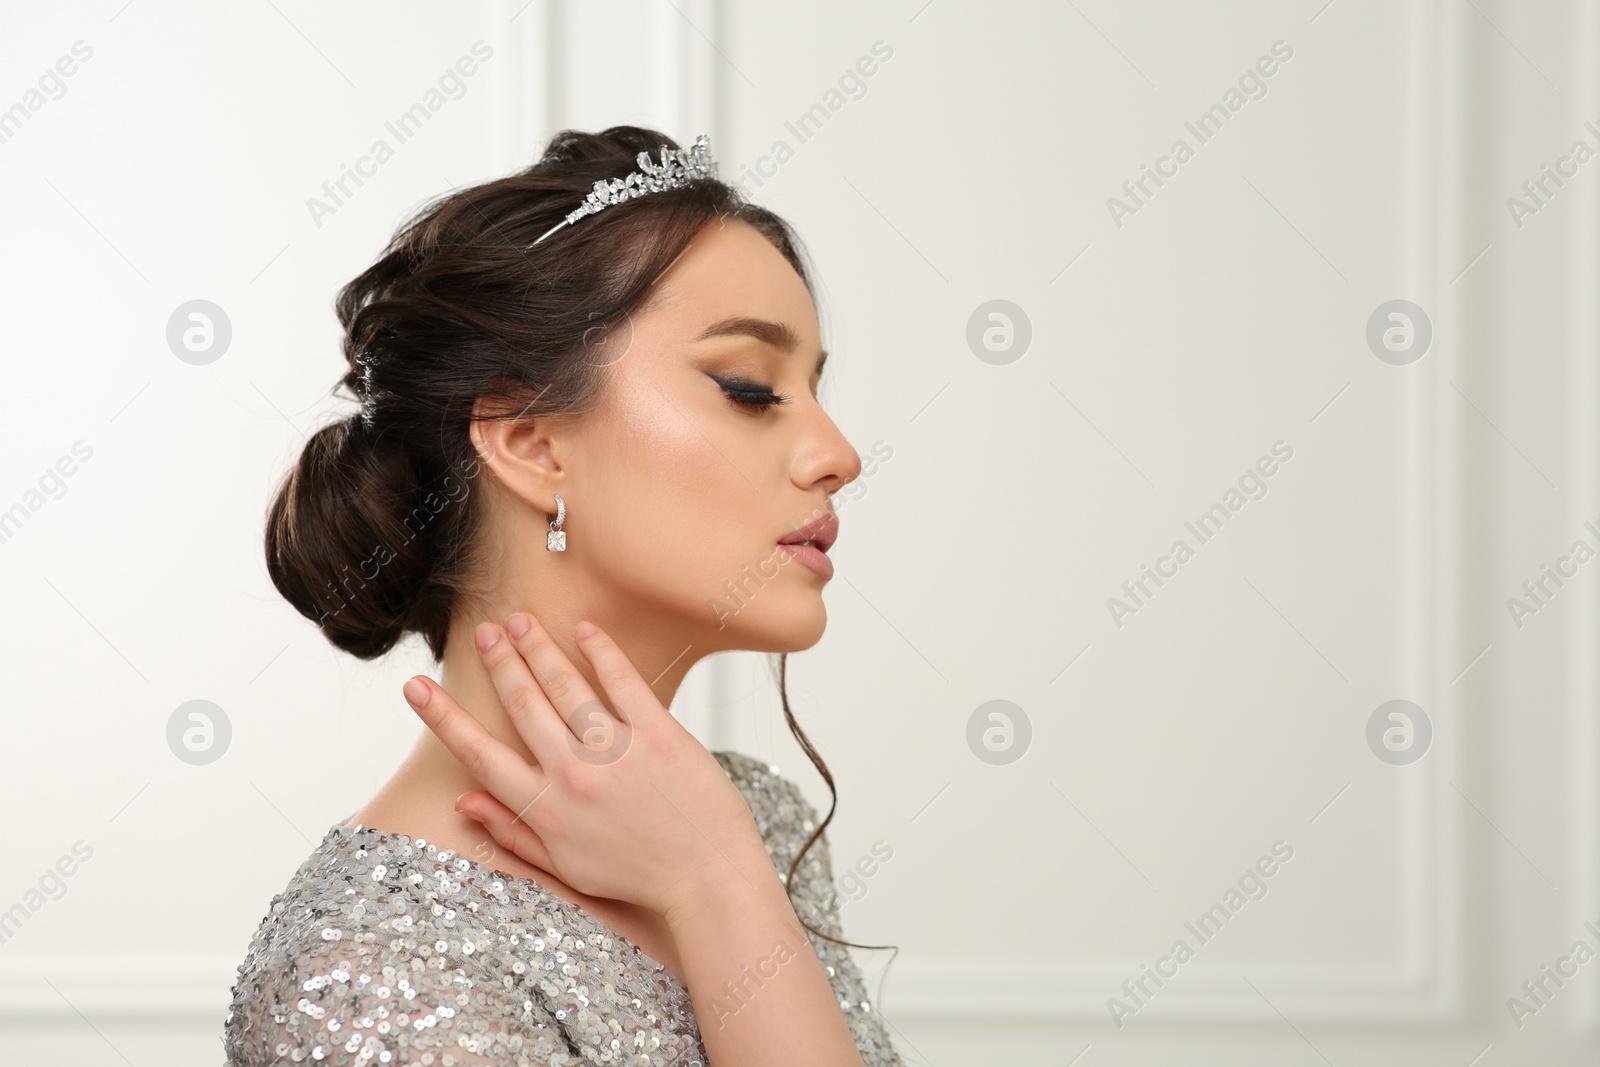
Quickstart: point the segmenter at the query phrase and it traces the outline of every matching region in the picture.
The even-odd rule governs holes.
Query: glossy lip
[[[836,514],[830,512],[795,530],[779,539],[778,544],[793,544],[807,540],[813,541],[819,551],[826,553],[837,539],[839,528],[839,520]]]
[[[825,581],[832,578],[835,566],[825,553],[812,546],[789,543],[780,543],[780,547],[788,549],[789,556]]]

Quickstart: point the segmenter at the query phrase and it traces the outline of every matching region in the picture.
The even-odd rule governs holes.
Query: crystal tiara
[[[700,134],[688,149],[672,149],[664,145],[660,147],[661,162],[654,161],[648,152],[638,152],[637,161],[640,169],[620,178],[607,181],[597,181],[583,203],[529,246],[535,245],[559,229],[609,206],[631,198],[679,187],[693,180],[718,177],[718,166],[711,154],[708,134]]]

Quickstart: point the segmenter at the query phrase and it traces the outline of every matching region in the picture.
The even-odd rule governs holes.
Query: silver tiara
[[[640,169],[621,178],[597,182],[582,204],[531,244],[536,245],[557,230],[585,216],[597,213],[606,207],[635,197],[679,187],[693,180],[718,177],[718,166],[711,154],[708,135],[700,134],[688,149],[672,149],[664,145],[660,147],[661,162],[653,160],[648,152],[641,151],[636,158]]]

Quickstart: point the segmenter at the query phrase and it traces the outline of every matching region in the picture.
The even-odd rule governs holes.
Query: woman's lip
[[[831,548],[837,538],[839,530],[839,521],[837,515],[830,512],[795,529],[778,540],[782,544],[791,544],[806,540],[815,541],[824,552]]]
[[[784,543],[778,546],[797,561],[825,580],[830,579],[834,571],[833,563],[824,552],[814,546],[802,544]]]

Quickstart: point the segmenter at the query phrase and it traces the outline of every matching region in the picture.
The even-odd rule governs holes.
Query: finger
[[[552,861],[542,839],[517,813],[486,792],[474,791],[463,795],[456,805],[457,810],[479,821],[497,843],[519,857],[544,870],[550,870]]]
[[[569,733],[522,651],[499,625],[484,621],[475,630],[475,641],[500,700],[515,728],[541,767],[547,767],[569,747],[565,736]]]
[[[651,719],[661,706],[653,691],[644,680],[627,656],[610,636],[591,623],[580,623],[578,630],[587,634],[578,639],[579,647],[594,667],[598,677],[618,714],[625,721],[632,722],[641,717]]]
[[[529,764],[514,750],[491,734],[443,689],[429,679],[419,675],[409,680],[403,688],[404,695],[417,714],[476,780],[503,802],[517,805],[519,809],[529,805],[549,782],[540,768]]]
[[[553,706],[567,730],[568,751],[580,749],[585,735],[593,735],[596,731],[613,733],[617,718],[598,698],[582,674],[532,613],[518,612],[508,619],[508,634],[526,624],[527,628],[520,636],[513,633],[513,641],[536,676],[543,694]]]

